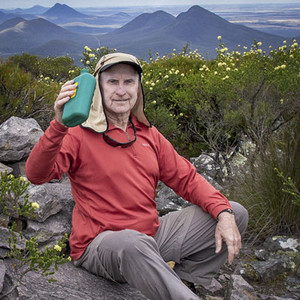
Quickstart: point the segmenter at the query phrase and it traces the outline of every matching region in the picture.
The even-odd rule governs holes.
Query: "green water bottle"
[[[78,83],[74,94],[68,102],[64,106],[63,114],[62,116],[62,120],[65,126],[69,127],[73,127],[78,125],[84,122],[88,118],[93,97],[96,84],[96,80],[94,76],[90,74],[87,69],[82,69],[79,76],[75,77],[73,82]]]

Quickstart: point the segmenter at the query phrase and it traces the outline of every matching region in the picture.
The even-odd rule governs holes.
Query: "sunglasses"
[[[113,147],[117,147],[120,146],[122,148],[126,148],[130,146],[135,142],[137,137],[136,133],[136,129],[133,123],[130,118],[130,120],[129,120],[133,127],[134,133],[134,139],[132,140],[127,141],[129,142],[123,143],[119,142],[110,137],[105,133],[103,133],[103,138],[105,142],[109,145]]]

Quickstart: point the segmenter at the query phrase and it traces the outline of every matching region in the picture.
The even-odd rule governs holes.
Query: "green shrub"
[[[24,239],[22,231],[24,229],[19,224],[27,221],[27,217],[33,216],[35,210],[39,208],[39,203],[29,201],[29,195],[27,192],[29,182],[23,177],[16,178],[12,175],[6,173],[0,173],[0,216],[9,218],[7,225],[9,232],[9,237],[7,242],[10,250],[8,257],[14,259],[14,270],[12,278],[13,284],[11,288],[3,294],[0,291],[0,299],[4,298],[10,294],[15,288],[21,284],[24,277],[28,272],[33,271],[40,273],[42,276],[47,277],[49,282],[55,281],[52,276],[58,269],[58,266],[71,260],[71,257],[66,258],[62,251],[66,246],[67,238],[67,234],[52,247],[46,247],[45,250],[41,250],[39,245],[34,237],[31,238],[25,241],[26,244],[25,249],[20,249],[17,244],[19,239]]]
[[[23,71],[19,66],[6,62],[8,63],[0,63],[0,111],[1,109],[0,123],[4,122],[12,116],[16,116],[22,118],[35,118],[35,119],[45,131],[53,117],[53,105],[61,86],[58,82],[54,81],[49,78],[37,79],[31,73]]]
[[[8,61],[13,64],[17,65],[26,72],[30,72],[34,77],[39,78],[48,78],[55,81],[59,82],[63,82],[70,79],[79,72],[79,68],[74,64],[74,60],[68,56],[60,57],[48,57],[44,58],[24,53],[21,55],[17,55],[10,57]]]
[[[250,162],[245,170],[242,170],[233,183],[230,198],[243,204],[248,210],[250,215],[248,233],[249,233],[248,240],[253,243],[264,239],[268,236],[286,234],[299,236],[300,232],[300,210],[299,201],[300,179],[300,138],[299,134],[300,130],[300,119],[298,117],[269,140],[266,151],[258,153]]]

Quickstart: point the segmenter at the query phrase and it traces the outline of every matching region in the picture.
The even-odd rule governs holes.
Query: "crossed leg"
[[[171,213],[161,218],[161,224],[157,233],[154,238],[133,230],[124,230],[116,232],[106,231],[98,235],[88,247],[83,256],[74,265],[80,265],[93,273],[114,281],[128,283],[139,290],[147,297],[154,300],[177,300],[199,299],[180,279],[184,279],[197,284],[209,284],[227,258],[227,250],[224,245],[220,254],[215,254],[215,241],[214,236],[216,225],[216,221],[197,206],[192,206],[177,212]],[[236,215],[236,221],[241,233],[246,229],[248,217],[247,212],[241,205],[231,202]],[[173,271],[165,262],[171,260],[177,262]]]

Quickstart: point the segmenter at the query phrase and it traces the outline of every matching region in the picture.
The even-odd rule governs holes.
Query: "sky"
[[[257,0],[60,0],[0,0],[0,9],[26,8],[30,8],[35,5],[39,5],[47,7],[51,7],[57,3],[64,4],[74,8],[79,7],[98,7],[105,6],[103,7],[118,6],[128,6],[155,5],[159,6],[164,5],[200,5],[227,4],[252,4],[257,3],[261,4],[274,3],[300,3],[300,0],[263,0],[265,1]]]

